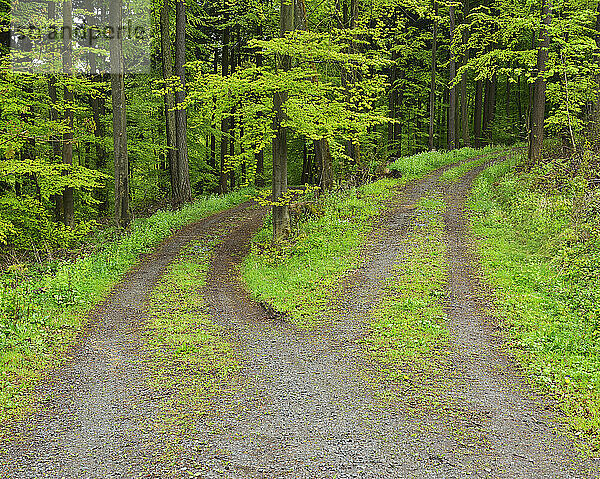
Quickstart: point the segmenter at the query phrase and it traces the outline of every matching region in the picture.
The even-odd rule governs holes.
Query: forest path
[[[299,330],[289,323],[268,317],[263,307],[250,299],[239,277],[239,264],[248,250],[249,239],[262,222],[262,211],[242,206],[214,216],[175,235],[125,279],[96,313],[93,327],[67,366],[56,373],[47,391],[48,405],[14,432],[20,432],[0,454],[1,477],[20,478],[198,477],[207,478],[457,478],[470,477],[516,478],[599,478],[600,463],[579,457],[572,443],[556,428],[556,416],[547,400],[535,396],[502,351],[502,346],[482,311],[485,305],[470,252],[471,243],[462,207],[478,168],[453,185],[439,183],[440,170],[400,191],[397,207],[388,213],[366,249],[364,265],[347,280],[346,289],[323,325],[311,331]],[[221,326],[243,362],[238,387],[217,399],[209,416],[189,418],[194,426],[180,440],[153,428],[144,419],[159,415],[159,399],[145,381],[146,369],[139,352],[139,330],[143,328],[148,293],[183,245],[219,227],[228,229],[221,242],[215,247],[203,295],[212,321]],[[401,261],[418,199],[431,194],[443,196],[447,206],[443,214],[446,230],[449,278],[447,310],[451,352],[448,363],[436,371],[438,375],[408,389],[389,379],[360,343],[366,333],[371,309],[382,298],[384,281]],[[172,440],[179,440],[177,458],[166,463],[159,457]]]
[[[557,479],[600,477],[600,462],[582,458],[568,438],[560,434],[549,402],[533,393],[505,354],[492,326],[482,312],[485,304],[471,255],[471,243],[463,207],[472,182],[484,164],[453,184],[439,182],[443,169],[401,190],[398,203],[371,237],[363,266],[347,280],[346,289],[323,326],[305,332],[285,322],[266,318],[263,308],[249,299],[238,277],[237,265],[246,252],[251,229],[243,226],[216,249],[205,297],[211,306],[213,320],[230,332],[244,358],[245,385],[238,393],[224,398],[209,422],[200,423],[201,438],[190,442],[181,460],[187,469],[207,478],[457,478],[468,477]],[[447,206],[444,213],[449,270],[448,297],[446,304],[451,352],[448,363],[437,368],[435,377],[414,385],[410,391],[386,378],[385,372],[368,356],[360,342],[368,330],[369,314],[384,293],[384,282],[401,259],[419,199],[432,195],[442,196]]]

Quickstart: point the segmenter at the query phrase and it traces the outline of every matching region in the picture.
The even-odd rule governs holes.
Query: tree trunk
[[[475,148],[481,148],[482,144],[482,129],[483,89],[483,80],[476,80],[475,90],[474,109],[474,126]]]
[[[435,109],[436,74],[437,46],[437,31],[438,25],[437,18],[434,18],[433,23],[433,35],[432,39],[431,62],[430,93],[429,91],[429,129],[428,146],[429,150],[433,150],[434,148]],[[434,15],[437,17],[438,9],[437,1],[433,0]]]
[[[548,58],[548,50],[550,42],[548,28],[551,22],[552,16],[551,7],[551,0],[542,0],[542,24],[540,30],[540,44],[538,49],[536,70],[537,74],[535,82],[532,106],[531,111],[531,124],[529,142],[529,150],[528,157],[530,162],[535,164],[541,160],[542,154],[542,147],[544,128],[545,102],[546,96],[546,80],[544,76],[546,69],[546,65]]]
[[[65,110],[64,117],[67,127],[63,135],[62,158],[62,162],[71,166],[73,163],[73,115],[72,104],[74,99],[72,91],[68,85],[64,86],[64,94]],[[65,34],[63,37],[63,71],[66,76],[73,76],[72,40],[71,35],[73,24],[72,0],[65,0],[63,4],[63,22],[65,29]],[[70,226],[74,226],[74,193],[72,187],[66,187],[63,193],[63,220],[65,225]]]
[[[166,82],[165,87],[164,103],[165,105],[165,121],[167,153],[169,168],[172,199],[172,205],[176,209],[178,200],[181,196],[179,189],[180,185],[179,174],[179,170],[177,164],[177,149],[176,130],[175,107],[175,100],[172,87]],[[163,78],[166,81],[173,76],[173,67],[170,36],[169,31],[170,27],[169,0],[164,0],[160,10],[160,28],[161,50]]]
[[[331,189],[333,185],[332,166],[332,161],[329,146],[329,141],[325,138],[314,140],[315,157],[314,161],[316,165],[318,165],[321,171],[320,180],[319,184],[323,191]],[[295,0],[294,8],[295,28],[301,30],[306,30],[307,26],[306,9],[304,0]],[[317,69],[313,64],[313,69]],[[316,76],[313,81],[317,81]]]
[[[457,125],[456,120],[457,105],[456,98],[456,86],[452,85],[449,89],[449,99],[448,122],[448,147],[451,151],[457,147],[456,128]],[[452,82],[456,75],[456,62],[454,54],[450,49],[449,76],[450,83]],[[455,28],[455,14],[454,5],[449,5],[450,27],[450,42],[452,42]]]
[[[175,51],[175,74],[179,79],[179,84],[175,94],[176,107],[175,112],[177,160],[177,168],[178,172],[177,177],[179,184],[177,190],[178,195],[174,199],[174,206],[178,208],[192,200],[192,195],[189,174],[189,165],[187,139],[187,110],[184,105],[186,97],[185,63],[186,51],[186,21],[185,0],[176,0],[176,28]]]
[[[333,174],[330,149],[329,144],[326,139],[323,139],[315,141],[315,162],[320,166],[321,174],[319,184],[322,191],[330,190],[333,186]]]
[[[273,156],[273,172],[272,191],[273,207],[272,211],[273,217],[273,239],[278,240],[288,236],[290,229],[289,209],[287,204],[276,204],[287,191],[287,127],[282,125],[286,115],[283,110],[283,105],[287,100],[289,94],[285,91],[276,91],[273,98],[274,124],[275,137],[272,142]],[[287,32],[294,31],[294,5],[286,0],[281,0],[280,15],[280,36],[284,37]],[[285,55],[281,58],[280,65],[285,72],[290,69],[291,59]]]
[[[257,152],[255,154],[256,167],[255,180],[255,185],[258,187],[264,187],[264,151],[262,148]],[[263,65],[263,57],[261,52],[260,54],[260,49],[258,49],[255,56],[256,66],[260,69]],[[263,40],[263,32],[262,25],[258,25],[257,30],[257,38]],[[257,116],[259,119],[263,115],[259,112]]]
[[[113,120],[114,163],[115,185],[115,219],[118,228],[124,228],[129,225],[131,218],[129,203],[129,172],[126,123],[126,112],[123,59],[121,38],[114,34],[109,43],[110,53],[111,84],[112,98]],[[121,0],[110,0],[110,25],[120,28],[122,21]]]
[[[466,74],[463,74],[460,85],[460,105],[461,127],[461,133],[463,146],[470,146],[469,127],[468,102],[467,87],[467,78]],[[469,11],[469,1],[465,0],[464,4],[463,21],[466,22]],[[463,32],[462,41],[463,45],[467,45],[469,38],[468,31],[466,28]],[[463,65],[467,64],[469,60],[469,50],[467,47],[463,59]]]
[[[220,156],[220,176],[219,181],[221,194],[227,193],[228,188],[228,180],[225,160],[227,155],[229,134],[229,119],[227,113],[225,113],[221,121],[221,133]],[[229,74],[229,52],[230,30],[228,25],[224,28],[223,35],[223,45],[221,59],[221,71],[223,78]],[[226,1],[225,4],[225,21],[228,22],[228,6]]]

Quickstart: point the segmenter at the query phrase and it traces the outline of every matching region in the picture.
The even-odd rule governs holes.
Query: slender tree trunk
[[[129,169],[127,143],[126,116],[126,106],[124,80],[124,70],[121,37],[114,34],[109,43],[110,53],[111,85],[112,97],[113,119],[114,162],[115,182],[115,219],[118,228],[123,228],[129,225],[131,218],[129,202]],[[122,23],[121,0],[110,0],[110,25],[114,27],[120,27]]]
[[[220,165],[220,177],[219,181],[220,187],[220,192],[223,194],[227,192],[228,188],[228,181],[226,165],[226,159],[228,150],[229,130],[229,118],[227,113],[224,113],[221,123]],[[229,52],[230,30],[228,25],[224,28],[223,35],[223,45],[221,58],[222,76],[224,77],[229,74]],[[227,22],[229,18],[228,11],[228,5],[226,0],[225,5],[225,21]]]
[[[49,76],[48,85],[49,96],[52,103],[50,110],[50,119],[55,122],[59,122],[59,113],[56,107],[58,101],[56,83],[56,76]],[[51,199],[54,204],[54,217],[56,221],[62,222],[64,221],[63,214],[63,194],[54,194]],[[62,150],[60,138],[56,135],[52,135],[51,140],[53,159],[53,163],[62,156]]]
[[[448,123],[448,147],[451,151],[457,147],[456,126],[457,126],[456,119],[457,106],[456,97],[456,86],[452,85],[449,89],[449,100]],[[449,78],[452,83],[456,75],[456,62],[454,53],[450,50],[449,74]],[[454,34],[455,24],[455,14],[454,5],[449,5],[450,27],[450,41],[452,42]]]
[[[476,80],[475,90],[474,109],[474,126],[475,148],[481,148],[482,144],[482,129],[483,91],[483,80]]]
[[[491,142],[493,134],[493,126],[495,117],[496,103],[497,81],[497,75],[495,72],[492,77],[489,81],[489,87],[486,93],[484,104],[484,108],[487,113],[486,118],[484,132],[485,137]]]
[[[229,130],[230,134],[229,149],[229,157],[234,159],[235,153],[235,141],[236,137],[235,122],[235,107],[232,107],[231,112]],[[236,168],[233,164],[229,172],[229,179],[230,189],[233,190],[236,184]]]
[[[189,166],[187,136],[187,109],[184,105],[186,97],[185,62],[186,54],[186,19],[185,0],[176,0],[176,28],[175,51],[175,74],[179,79],[179,84],[175,94],[176,107],[175,112],[176,133],[177,163],[178,174],[177,178],[179,182],[178,195],[174,200],[175,207],[181,207],[183,204],[191,202],[192,196],[189,174]]]
[[[468,105],[467,82],[467,78],[466,73],[462,75],[460,86],[461,133],[463,146],[470,146],[469,125]],[[469,1],[465,0],[464,4],[463,21],[466,22],[469,11]],[[462,41],[463,45],[467,45],[469,38],[468,30],[466,28],[463,33]],[[463,65],[467,64],[469,60],[469,49],[466,48],[463,60]]]
[[[73,115],[72,104],[74,99],[72,91],[68,85],[65,85],[64,92],[65,111],[64,116],[67,128],[63,135],[62,158],[62,162],[71,166],[73,163]],[[72,0],[65,0],[63,4],[63,22],[65,29],[65,34],[63,37],[63,71],[66,76],[73,76],[73,70],[72,43],[71,33],[73,29],[73,21]],[[70,226],[74,226],[74,193],[72,187],[66,187],[63,193],[63,220],[65,225]]]
[[[319,166],[321,172],[319,184],[322,190],[326,191],[331,189],[333,185],[333,177],[332,160],[330,152],[329,143],[326,138],[322,138],[314,141],[315,157],[315,164]],[[295,29],[306,30],[307,26],[306,9],[304,0],[295,0],[294,9]],[[316,75],[313,81],[317,81]],[[313,64],[313,67],[316,71],[316,67]]]
[[[255,185],[258,187],[264,187],[264,149],[261,148],[258,152],[255,153],[256,168],[255,179]],[[263,65],[263,58],[262,53],[258,49],[255,56],[256,66],[260,69]],[[262,40],[263,36],[263,32],[262,25],[259,24],[257,28],[257,38]],[[259,112],[257,116],[261,119],[262,114]]]
[[[172,199],[172,204],[175,209],[178,205],[178,201],[181,196],[180,188],[179,169],[177,163],[177,145],[176,134],[175,101],[174,94],[171,85],[167,82],[165,86],[164,105],[165,103],[165,121],[167,153],[169,168]],[[173,66],[170,35],[169,31],[170,27],[169,0],[164,0],[160,10],[160,28],[161,52],[163,79],[166,81],[173,77]]]
[[[438,8],[437,1],[433,0],[433,6],[435,18],[433,20],[433,35],[432,39],[431,62],[430,90],[429,95],[429,129],[428,146],[429,150],[434,150],[434,144],[435,114],[435,102],[436,80],[437,45],[437,34],[438,24],[437,20]]]
[[[231,109],[229,128],[230,135],[229,144],[229,156],[232,160],[235,155],[236,131],[235,111],[236,109],[234,105]],[[237,63],[236,58],[236,34],[234,31],[231,35],[231,41],[232,45],[230,49],[230,53],[229,57],[230,61],[230,73],[232,74],[235,72]],[[229,172],[229,179],[230,189],[233,190],[236,184],[236,165],[232,165]],[[239,30],[237,30],[237,38],[239,41]]]
[[[59,119],[59,113],[57,108],[58,100],[56,81],[56,75],[50,75],[48,79],[48,93],[51,101],[50,116],[51,121],[58,123]],[[63,213],[63,198],[62,194],[56,194],[51,196],[51,200],[54,204],[54,216],[56,222],[64,222]],[[53,154],[52,163],[61,160],[62,152],[61,140],[58,135],[54,134],[51,136],[52,156]],[[56,3],[51,0],[48,4],[48,18],[51,20],[55,20],[56,16]],[[10,46],[10,38],[9,42],[6,46],[7,50]],[[0,55],[7,52],[1,51]],[[0,35],[4,35],[4,33],[0,31]]]
[[[289,208],[287,204],[276,204],[287,191],[287,127],[281,125],[286,118],[283,106],[288,98],[288,93],[284,91],[276,91],[273,98],[275,136],[272,143],[273,155],[273,179],[272,183],[273,213],[273,236],[274,240],[285,238],[289,234],[290,226]],[[280,36],[284,37],[286,33],[294,30],[294,4],[286,0],[281,0],[280,13]],[[289,70],[292,60],[287,56],[282,56],[279,66],[285,71]]]
[[[396,102],[395,118],[399,121],[393,125],[396,151],[396,157],[402,157],[402,145],[403,125],[404,111],[403,113],[404,99],[404,87],[400,88],[397,83],[395,100]],[[397,74],[397,79],[399,82],[403,82],[405,75],[404,70],[400,70]]]
[[[310,170],[310,160],[308,155],[308,151],[306,141],[305,139],[303,142],[303,161],[302,165],[301,184],[306,184],[309,182]]]
[[[522,77],[518,76],[517,81],[517,94],[516,96],[518,113],[519,127],[519,132],[521,128],[523,122],[522,100],[521,97],[522,93],[521,82],[521,78]]]
[[[542,148],[544,128],[545,103],[546,95],[546,80],[544,76],[546,69],[546,65],[548,58],[548,51],[550,40],[548,29],[552,19],[552,9],[551,0],[542,0],[542,24],[540,30],[540,44],[538,49],[536,69],[537,74],[535,82],[533,100],[531,111],[531,124],[529,142],[529,151],[528,158],[531,163],[536,163],[540,161],[542,157]]]

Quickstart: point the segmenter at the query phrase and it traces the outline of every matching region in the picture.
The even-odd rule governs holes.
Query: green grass
[[[129,233],[118,237],[107,236],[78,260],[56,262],[40,270],[20,264],[8,269],[0,279],[0,421],[26,413],[31,403],[31,387],[48,369],[57,365],[64,359],[65,352],[85,320],[88,311],[96,304],[102,300],[127,271],[139,261],[140,256],[151,251],[162,241],[179,228],[214,213],[234,206],[246,200],[250,191],[238,191],[222,197],[206,197],[176,212],[160,211],[149,218],[136,220]]]
[[[600,202],[599,194],[575,189],[562,191],[539,191],[535,174],[517,174],[514,169],[516,158],[489,167],[475,182],[471,200],[473,229],[479,240],[479,247],[486,276],[495,288],[494,299],[496,313],[501,320],[513,352],[538,386],[558,398],[571,423],[577,430],[594,433],[597,439],[600,428],[600,245],[596,232],[600,231],[597,206]]]
[[[198,292],[205,286],[212,247],[220,240],[216,234],[213,238],[191,243],[179,255],[151,295],[148,328],[145,334],[152,373],[149,382],[156,390],[169,392],[161,405],[162,414],[157,419],[161,426],[173,433],[183,434],[193,428],[194,419],[205,413],[208,407],[223,388],[232,383],[239,368],[238,360],[230,343],[223,339],[220,329],[208,319],[203,296]]]
[[[360,252],[368,234],[372,231],[375,220],[397,194],[398,188],[438,168],[475,156],[492,152],[492,148],[478,150],[464,148],[450,152],[428,152],[397,160],[389,167],[403,172],[400,180],[383,179],[361,187],[332,193],[322,196],[315,208],[322,214],[309,216],[299,223],[291,239],[281,244],[273,245],[271,241],[271,227],[268,221],[253,239],[253,247],[243,266],[243,276],[250,290],[257,299],[271,305],[277,310],[287,314],[292,321],[299,326],[310,328],[318,322],[321,314],[339,291],[340,281],[359,265],[361,260]]]
[[[401,158],[389,165],[389,169],[401,172],[403,177],[410,179],[419,178],[431,171],[453,163],[458,163],[473,157],[481,155],[487,155],[497,150],[499,148],[490,146],[480,149],[475,149],[467,147],[451,151],[431,151],[422,153],[408,157]]]
[[[495,155],[487,156],[469,161],[455,167],[449,169],[443,173],[440,177],[440,181],[445,182],[455,182],[457,181],[468,172],[488,162],[492,159],[498,157]]]
[[[385,179],[350,191],[332,193],[323,197],[318,207],[323,215],[310,217],[302,222],[298,231],[291,241],[275,245],[271,244],[271,228],[268,223],[254,238],[252,249],[243,264],[243,276],[249,288],[258,299],[272,305],[276,310],[286,313],[297,325],[311,327],[334,295],[340,280],[359,264],[361,247],[366,236],[372,230],[372,219],[380,213],[389,199],[394,195],[394,188],[398,185],[398,180]]]
[[[449,335],[445,325],[446,317],[442,300],[444,296],[448,267],[445,259],[444,226],[441,216],[445,207],[443,200],[436,196],[423,197],[417,207],[417,214],[408,234],[399,239],[402,243],[400,247],[402,251],[399,260],[386,283],[382,300],[373,310],[369,334],[365,340],[368,349],[373,356],[387,366],[388,373],[394,377],[401,374],[402,366],[410,361],[414,364],[427,365],[425,359],[443,344]]]

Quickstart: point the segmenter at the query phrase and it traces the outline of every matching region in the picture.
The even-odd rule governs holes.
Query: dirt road
[[[403,189],[397,205],[387,216],[365,250],[365,264],[347,281],[346,290],[319,328],[304,332],[281,320],[269,317],[262,306],[252,301],[239,278],[238,264],[247,252],[249,239],[262,222],[262,211],[246,206],[221,213],[183,230],[128,275],[95,314],[91,327],[66,367],[56,372],[39,396],[46,400],[38,413],[28,421],[14,426],[14,437],[0,454],[1,477],[20,478],[196,477],[213,478],[455,478],[469,477],[558,479],[600,477],[600,461],[580,456],[558,425],[551,401],[535,395],[503,352],[492,321],[482,313],[485,307],[463,206],[476,169],[454,185],[439,183],[439,171]],[[203,295],[212,320],[223,329],[223,334],[232,342],[243,364],[237,388],[215,400],[210,415],[191,419],[194,433],[170,438],[169,431],[157,432],[146,419],[157,415],[158,400],[144,380],[146,368],[139,350],[148,293],[183,245],[217,227],[228,231],[214,250]],[[450,360],[430,382],[412,386],[410,392],[386,378],[361,345],[372,307],[381,299],[384,281],[400,260],[419,197],[437,193],[444,198],[449,279],[446,309],[451,351]],[[168,462],[160,458],[166,443],[179,441],[178,455]]]

